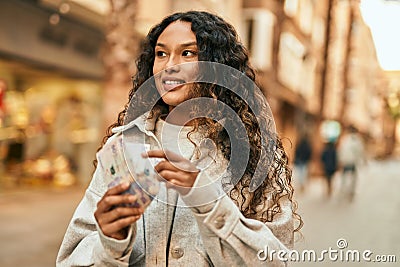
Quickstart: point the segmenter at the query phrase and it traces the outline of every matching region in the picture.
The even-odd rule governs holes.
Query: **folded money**
[[[143,158],[141,154],[149,150],[151,145],[147,144],[134,143],[124,140],[122,135],[118,135],[104,145],[96,154],[98,162],[103,171],[105,181],[109,188],[113,187],[124,182],[130,182],[131,184],[129,188],[124,193],[138,196],[138,200],[130,206],[135,207],[147,207],[158,192],[159,190],[159,183],[156,177],[156,173],[154,169],[155,165],[163,159],[155,158]]]

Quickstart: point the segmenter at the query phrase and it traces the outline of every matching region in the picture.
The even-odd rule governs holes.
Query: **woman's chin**
[[[163,99],[163,100],[165,104],[166,104],[171,108],[178,106],[180,104],[186,100],[184,99],[178,99],[174,97],[171,97],[165,96],[161,98]]]
[[[176,106],[188,99],[187,94],[186,85],[179,85],[181,86],[176,86],[173,88],[166,88],[171,90],[165,90],[165,88],[162,88],[164,89],[159,91],[159,92],[163,100],[167,105],[172,106]]]

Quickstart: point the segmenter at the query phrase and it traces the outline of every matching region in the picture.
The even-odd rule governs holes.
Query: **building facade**
[[[387,112],[384,99],[383,73],[378,63],[372,38],[369,29],[364,22],[360,13],[359,1],[320,0],[322,1],[303,0],[269,1],[253,0],[242,2],[247,25],[254,25],[246,28],[255,34],[245,33],[245,36],[252,36],[253,40],[244,39],[249,48],[253,58],[264,58],[265,60],[258,65],[261,76],[260,80],[273,110],[278,130],[283,138],[288,137],[290,142],[286,143],[286,147],[292,160],[297,140],[304,133],[313,139],[314,158],[312,172],[320,173],[319,156],[324,142],[337,140],[342,129],[352,124],[364,135],[365,139],[375,144],[368,147],[373,156],[381,154],[379,144],[385,144],[382,121]],[[264,34],[273,39],[266,42],[258,38],[260,31],[257,27],[263,27]]]
[[[131,87],[130,78],[134,72],[134,59],[140,42],[153,25],[172,12],[191,10],[206,10],[220,15],[235,26],[241,39],[250,52],[251,62],[257,70],[257,81],[266,97],[273,113],[277,129],[292,162],[297,141],[301,135],[308,135],[313,141],[313,160],[312,172],[319,173],[319,154],[325,141],[337,139],[341,128],[353,124],[362,132],[369,145],[372,155],[387,154],[392,142],[389,137],[393,132],[393,116],[389,116],[387,85],[377,60],[371,35],[360,14],[359,1],[355,0],[197,0],[193,1],[179,0],[73,1],[51,0],[29,1],[16,0],[12,1],[0,1],[0,39],[0,77],[8,86],[7,92],[0,91],[1,138],[0,157],[4,162],[7,153],[5,147],[23,129],[26,142],[24,156],[25,160],[36,160],[53,151],[76,161],[71,168],[79,169],[79,180],[84,183],[90,179],[91,167],[88,163],[93,156],[103,134],[105,126],[115,121],[117,113],[122,110]]]

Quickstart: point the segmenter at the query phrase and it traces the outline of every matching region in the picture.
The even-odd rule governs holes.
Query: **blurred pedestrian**
[[[184,70],[199,71],[200,61],[216,62],[236,69],[248,80],[255,81],[255,73],[250,64],[248,54],[231,25],[218,16],[207,12],[190,11],[170,15],[152,29],[147,36],[137,62],[137,70],[126,108],[119,113],[117,122],[111,126],[106,139],[108,144],[115,142],[124,133],[134,140],[145,142],[150,148],[146,155],[163,159],[155,166],[156,177],[148,177],[161,181],[159,194],[149,206],[136,206],[138,194],[124,194],[131,184],[125,183],[108,188],[105,170],[98,164],[88,189],[69,225],[57,258],[57,266],[210,266],[256,266],[270,264],[259,260],[260,253],[265,248],[284,251],[293,246],[294,218],[301,220],[295,211],[288,159],[280,140],[270,142],[276,135],[260,127],[257,121],[269,120],[265,105],[256,106],[262,113],[257,116],[247,102],[228,88],[215,84],[191,82],[190,77],[194,74]],[[222,102],[237,116],[249,139],[249,160],[240,173],[235,164],[229,164],[232,143],[226,129],[210,118],[193,118],[186,120],[188,113],[178,108],[184,101],[202,97],[213,99],[211,103]],[[209,139],[215,144],[217,157],[211,160],[208,168],[197,168],[199,141]],[[232,87],[237,87],[258,102],[263,96],[256,91],[253,85],[232,82]],[[256,169],[261,171],[264,180],[260,186],[251,191],[251,181]],[[260,161],[265,155],[262,139],[270,143],[272,165]],[[163,150],[172,138],[182,151],[177,154]],[[141,96],[139,88],[154,77],[150,87]],[[273,258],[272,266],[286,266],[286,262]],[[131,110],[132,106],[141,112],[141,107],[147,111],[138,114]],[[235,76],[227,74],[224,78],[235,82]],[[235,120],[223,117],[232,125],[237,125]],[[233,182],[233,187],[225,187]],[[147,109],[149,102],[154,104]],[[212,154],[203,153],[206,157]],[[164,130],[165,138],[161,138]],[[201,135],[208,139],[200,139]]]
[[[341,170],[341,190],[343,194],[347,195],[351,202],[354,198],[357,181],[357,166],[363,161],[365,161],[364,148],[363,141],[356,128],[351,124],[343,135],[340,140],[338,148],[338,157]]]
[[[305,185],[307,181],[309,173],[309,163],[311,158],[312,150],[310,142],[307,135],[305,133],[301,138],[296,147],[295,153],[294,168],[294,177],[297,181],[300,192],[303,192],[304,190]]]
[[[330,141],[326,143],[321,155],[321,160],[323,165],[324,175],[325,180],[326,178],[327,188],[327,196],[330,197],[332,193],[332,179],[338,167],[337,160],[337,151],[336,146],[334,141]]]

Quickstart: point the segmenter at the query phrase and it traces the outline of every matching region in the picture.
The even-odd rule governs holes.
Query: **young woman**
[[[137,62],[137,70],[126,108],[119,114],[117,123],[111,126],[105,139],[108,143],[118,136],[129,131],[129,138],[144,140],[151,147],[145,157],[164,159],[155,166],[161,185],[158,194],[147,208],[136,208],[125,205],[136,201],[138,196],[123,194],[130,184],[121,184],[108,189],[101,169],[98,165],[91,182],[69,225],[57,258],[57,266],[170,266],[230,266],[285,265],[286,263],[275,258],[264,261],[267,251],[287,250],[293,246],[294,232],[301,227],[302,221],[295,211],[296,205],[292,199],[293,191],[287,157],[279,140],[273,131],[266,129],[271,123],[263,105],[256,105],[261,98],[248,83],[230,83],[235,89],[207,83],[194,83],[191,74],[212,68],[201,66],[200,62],[214,62],[234,69],[251,81],[255,81],[255,74],[248,61],[248,54],[240,42],[234,28],[220,17],[206,12],[192,11],[170,15],[150,31]],[[226,110],[220,120],[205,116],[203,112],[214,112],[213,107],[234,111],[234,116]],[[248,147],[237,138],[235,142],[230,140],[242,125],[245,130]],[[183,103],[199,97],[212,100],[203,106],[201,102],[188,105],[190,109],[178,109]],[[215,153],[201,153],[204,138],[214,143]],[[235,158],[245,158],[244,151],[250,153],[245,165],[228,163]],[[140,96],[139,91],[149,80],[155,91],[147,90]],[[206,164],[199,163],[204,154],[212,154]],[[197,109],[201,111],[201,118],[187,116]],[[224,72],[221,76],[229,84],[232,79]],[[256,173],[263,178],[254,184]],[[156,103],[150,109],[144,108],[148,103]]]

